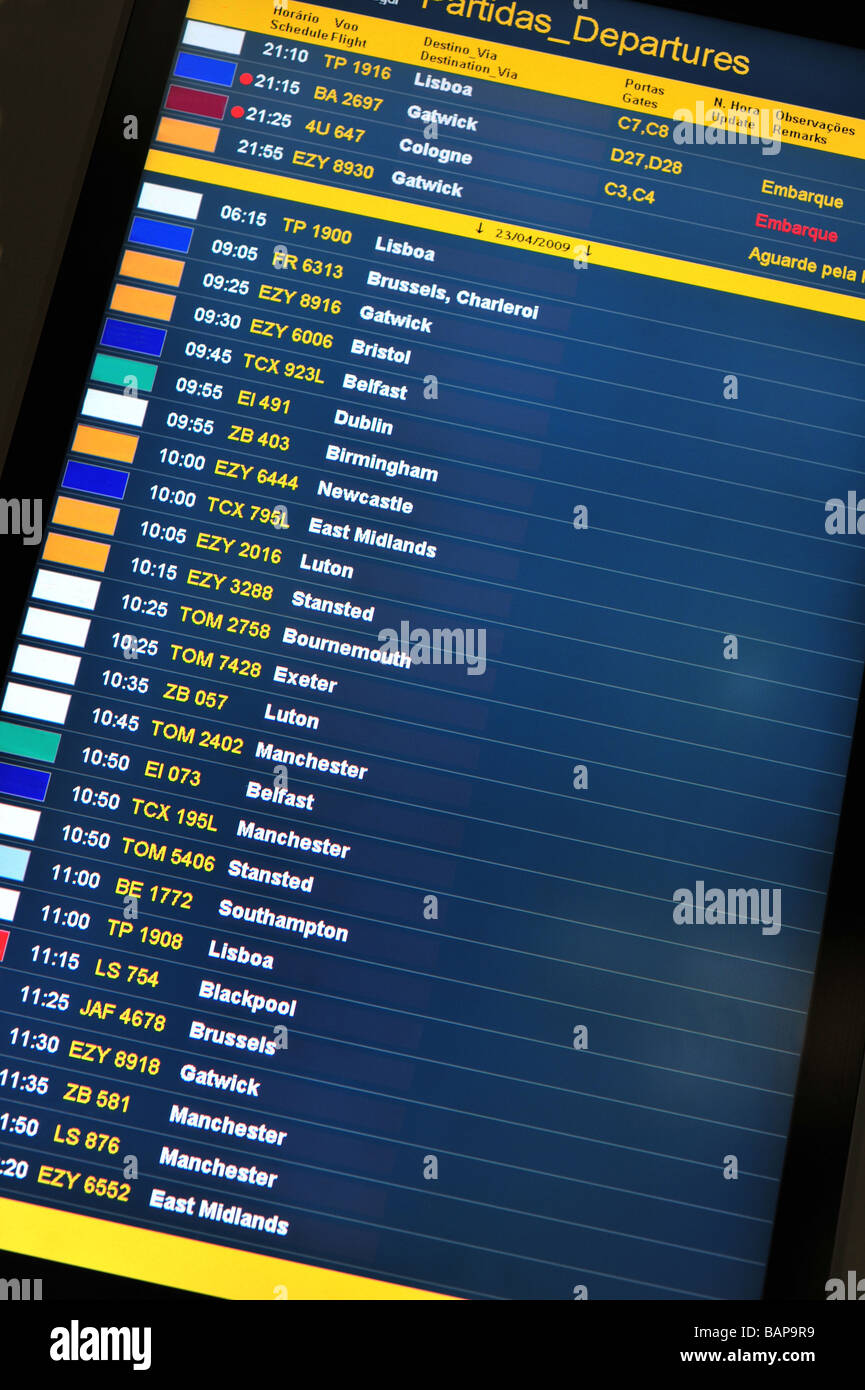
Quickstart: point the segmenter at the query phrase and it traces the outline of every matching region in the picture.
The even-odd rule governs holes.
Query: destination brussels
[[[746,55],[732,55],[726,51],[684,42],[681,37],[663,38],[609,27],[601,28],[597,20],[589,15],[580,15],[575,23],[571,41],[586,43],[599,42],[603,47],[616,50],[619,57],[637,51],[644,56],[664,58],[694,66],[713,67],[719,71],[733,70],[740,75],[746,75],[751,65]],[[443,11],[455,17],[468,18],[543,34],[551,34],[552,20],[550,15],[517,8],[515,3],[497,5],[488,0],[421,0],[422,10]]]

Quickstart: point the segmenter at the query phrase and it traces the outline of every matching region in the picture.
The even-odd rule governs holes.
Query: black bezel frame
[[[3,496],[41,498],[46,516],[60,475],[104,309],[120,257],[129,216],[160,109],[163,89],[188,7],[188,0],[133,0],[89,164],[1,477]],[[764,1300],[825,1299],[825,1281],[839,1272],[831,1268],[865,1053],[865,938],[857,900],[858,830],[865,820],[865,686],[863,682],[855,728],[763,1294]],[[666,6],[640,0],[641,4],[835,42],[838,36],[815,32],[813,11],[780,17],[762,0],[721,5],[713,0],[670,0]],[[4,575],[4,602],[0,616],[0,667],[7,669],[41,547],[21,547]],[[68,1268],[76,1297],[143,1297],[195,1297],[168,1285],[153,1286],[75,1266],[49,1266],[55,1273]],[[37,1278],[45,1271],[46,1261],[15,1255],[17,1266]],[[130,142],[124,135],[124,119],[132,112],[138,117],[139,139]],[[852,35],[847,27],[845,47],[865,48],[862,31]],[[46,382],[50,381],[52,410],[45,414]],[[58,378],[53,364],[62,358],[65,370]],[[68,341],[68,324],[76,324],[76,339]]]

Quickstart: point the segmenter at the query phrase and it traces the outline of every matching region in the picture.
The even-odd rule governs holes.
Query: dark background
[[[0,0],[0,459],[4,459],[49,300],[132,0]]]

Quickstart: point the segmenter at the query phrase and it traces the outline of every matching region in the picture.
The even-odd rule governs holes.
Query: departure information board
[[[863,666],[865,347],[865,130],[860,71],[843,50],[631,3],[541,11],[542,0],[414,0],[333,8],[249,0],[194,0],[187,11],[71,436],[2,697],[0,720],[0,1245],[226,1298],[755,1299],[763,1284]]]

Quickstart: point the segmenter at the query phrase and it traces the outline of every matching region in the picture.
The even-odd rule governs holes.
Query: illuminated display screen
[[[98,336],[4,688],[0,721],[0,1242],[5,1248],[229,1298],[758,1299],[765,1274],[863,665],[862,445],[865,374],[865,144],[860,71],[842,49],[628,3],[594,9],[426,0],[336,9],[249,0],[192,0],[176,51]]]

